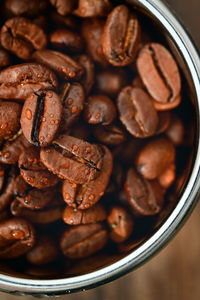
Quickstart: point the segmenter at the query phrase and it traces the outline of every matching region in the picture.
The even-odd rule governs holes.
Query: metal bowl
[[[185,84],[191,101],[193,125],[192,133],[194,132],[190,154],[183,160],[187,162],[183,172],[179,174],[175,189],[172,194],[176,200],[174,205],[166,209],[164,214],[159,217],[153,231],[135,248],[123,252],[123,254],[110,257],[101,261],[101,257],[95,257],[99,261],[98,266],[90,261],[85,261],[88,266],[93,263],[93,268],[86,268],[82,275],[77,275],[75,269],[73,275],[68,274],[64,274],[56,279],[41,279],[23,274],[15,273],[10,269],[6,269],[0,266],[1,273],[0,278],[0,290],[15,294],[24,295],[30,294],[38,297],[43,296],[64,294],[87,289],[100,285],[115,279],[135,269],[145,262],[149,259],[165,246],[183,224],[191,212],[197,202],[199,194],[200,178],[200,151],[199,147],[200,139],[199,135],[200,93],[200,62],[198,54],[193,43],[183,27],[165,4],[158,0],[128,0],[127,2],[148,19],[159,28],[165,38],[165,40],[179,64],[180,68],[185,79]]]

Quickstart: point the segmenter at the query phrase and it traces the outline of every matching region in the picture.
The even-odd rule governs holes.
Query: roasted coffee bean
[[[55,7],[57,11],[60,15],[64,16],[70,13],[75,9],[77,2],[77,0],[50,0],[50,3]]]
[[[78,7],[73,13],[78,16],[81,17],[85,17],[85,18],[89,17],[106,16],[109,11],[110,11],[112,6],[111,5],[110,0],[78,0]]]
[[[48,19],[50,16],[50,22],[52,22],[53,23],[55,27],[60,28],[64,28],[66,27],[74,30],[78,30],[78,27],[79,23],[77,22],[77,18],[71,15],[62,16],[54,11],[50,11],[48,15]]]
[[[158,181],[161,186],[166,189],[167,189],[171,186],[175,179],[176,174],[175,171],[176,167],[175,169],[175,164],[171,164],[158,178]]]
[[[115,146],[120,144],[124,142],[126,138],[124,131],[118,126],[113,124],[109,124],[111,125],[104,126],[100,125],[95,127],[93,131],[94,131],[94,134],[98,141],[100,141],[100,142],[108,145]]]
[[[158,138],[148,141],[144,147],[139,151],[136,161],[137,170],[146,178],[149,179],[154,179],[161,175],[167,168],[170,164],[174,163],[175,157],[175,148],[171,141],[164,137],[158,137]]]
[[[79,82],[83,85],[86,95],[90,92],[94,83],[94,64],[92,60],[89,55],[83,54],[76,57],[77,62],[82,66],[84,70],[84,74]]]
[[[81,185],[75,184],[74,182],[70,182],[69,179],[64,181],[62,190],[63,194],[63,198],[66,203],[70,206],[83,210],[89,208],[99,201],[99,200],[103,195],[109,182],[110,177],[112,170],[113,163],[112,156],[111,152],[109,151],[107,147],[103,146],[103,150],[104,154],[103,159],[103,164],[99,176],[94,180],[92,180]]]
[[[45,235],[38,235],[37,238],[35,245],[26,255],[26,258],[28,262],[34,265],[43,265],[54,261],[58,258],[59,254],[58,246],[57,245],[54,239],[49,236]]]
[[[63,221],[68,224],[71,225],[87,224],[100,222],[105,220],[106,218],[106,212],[104,208],[101,204],[97,203],[97,204],[93,206],[86,210],[80,210],[69,206],[65,208],[64,212],[63,213]]]
[[[4,68],[10,65],[11,63],[11,58],[9,53],[4,49],[1,49],[0,47],[0,69],[3,68]]]
[[[173,58],[167,49],[163,46],[159,44],[153,43],[148,44],[141,50],[137,59],[137,65],[138,71],[144,84],[152,98],[158,102],[162,104],[167,106],[167,109],[174,108],[174,103],[179,105],[179,100],[177,103],[177,100],[180,96],[181,82],[178,68]]]
[[[1,43],[4,48],[10,51],[20,58],[25,60],[30,59],[34,49],[39,50],[44,49],[47,44],[47,38],[45,34],[41,28],[27,19],[22,17],[14,17],[16,18],[9,19],[4,25],[1,30]]]
[[[81,31],[84,38],[86,42],[87,50],[89,54],[95,62],[99,64],[104,67],[108,66],[108,63],[103,53],[101,42],[102,39],[102,35],[104,27],[104,22],[102,19],[98,18],[93,18],[91,19],[86,19],[82,24]]]
[[[61,96],[61,100],[63,108],[62,120],[60,128],[61,131],[64,132],[70,129],[74,123],[78,120],[80,114],[83,109],[84,105],[85,96],[84,94],[84,90],[81,84],[77,83],[67,83],[64,87]]]
[[[55,188],[50,188],[42,189],[40,190],[32,187],[25,181],[21,175],[19,175],[16,179],[14,185],[14,190],[13,194],[18,201],[25,207],[32,210],[38,210],[42,209],[46,207],[48,203],[52,202],[57,196],[57,192]]]
[[[39,152],[34,148],[29,148],[28,151],[22,152],[19,158],[18,165],[20,169],[20,173],[24,180],[30,185],[38,189],[43,189],[51,186],[55,186],[58,183],[59,179],[56,175],[54,175],[47,170],[45,166],[41,163],[40,158]]]
[[[36,63],[27,63],[23,64],[17,65],[12,66],[0,71],[0,99],[9,99],[26,100],[31,94],[39,92],[41,89],[46,90],[52,90],[56,89],[57,85],[58,85],[56,77],[53,72],[46,67],[40,64]]]
[[[125,185],[125,190],[127,198],[127,199],[129,203],[137,214],[146,216],[150,215],[154,215],[160,212],[163,206],[164,201],[164,197],[163,196],[164,192],[163,190],[156,180],[149,181],[144,178],[132,168],[130,168],[127,174]]]
[[[129,10],[125,5],[116,6],[108,16],[104,29],[102,40],[102,44],[103,52],[105,56],[109,63],[115,66],[124,66],[130,64],[134,59],[136,55],[138,49],[140,37],[140,26],[137,17],[131,12]]]
[[[114,242],[119,243],[123,242],[127,239],[128,239],[131,234],[133,230],[134,225],[133,218],[128,211],[126,211],[123,207],[117,206],[113,206],[111,209],[107,219],[108,224],[110,228],[110,237]]]
[[[108,69],[110,70],[105,70],[98,73],[97,73],[96,77],[96,81],[95,88],[96,89],[98,93],[105,94],[111,96],[116,96],[124,86],[126,86],[128,81],[127,77],[127,73],[122,69],[118,69],[117,73],[115,69]]]
[[[21,105],[17,103],[12,102],[8,102],[4,101],[6,102],[0,102],[0,139],[2,138],[7,139],[12,137],[20,128],[20,121],[19,123],[21,112]]]
[[[108,125],[113,122],[116,117],[116,109],[114,104],[107,96],[101,95],[92,95],[87,99],[87,103],[86,107],[84,111],[84,120],[90,124],[95,124]]]
[[[161,111],[159,112],[158,113],[158,118],[159,120],[157,128],[156,134],[158,134],[162,133],[166,131],[170,124],[171,119],[171,115],[169,111]]]
[[[79,139],[86,140],[90,140],[90,136],[91,134],[90,130],[89,125],[84,122],[79,122],[77,123],[72,127],[70,131],[70,135]]]
[[[1,212],[6,209],[10,202],[11,202],[13,195],[14,188],[16,176],[16,170],[14,166],[11,167],[6,169],[2,166],[1,167],[1,172],[0,170],[1,178],[0,197],[0,212]]]
[[[169,126],[165,133],[167,136],[172,142],[175,146],[178,146],[182,144],[184,140],[184,128],[183,124],[181,120],[177,115],[173,114],[172,113],[170,125]]]
[[[55,92],[51,91],[40,91],[40,92],[32,94],[25,102],[23,107],[20,121],[22,130],[24,135],[29,142],[34,145],[38,146],[45,147],[50,144],[55,137],[57,133],[61,121],[62,113],[62,104],[59,96]]]
[[[60,241],[60,246],[62,251],[64,255],[71,259],[77,259],[86,257],[91,255],[102,249],[105,245],[108,239],[108,233],[101,223],[97,223],[93,224],[79,225],[66,229],[63,234]]]
[[[82,39],[80,35],[77,33],[69,29],[65,28],[61,29],[57,29],[51,33],[49,39],[50,39],[50,43],[56,48],[63,50],[74,52],[80,52],[83,50],[84,44]]]
[[[63,179],[67,179],[74,183],[79,184],[83,184],[90,181],[95,179],[99,174],[103,161],[103,153],[100,147],[94,144],[91,144],[87,142],[68,135],[60,135],[57,139],[53,141],[53,146],[45,149],[41,149],[40,156],[42,163],[52,172],[56,174]]]
[[[68,80],[71,79],[75,80],[79,79],[82,75],[84,71],[82,67],[73,59],[67,55],[57,51],[49,50],[39,50],[41,51],[37,51],[33,54],[33,58],[40,63],[42,63],[56,72],[63,78]]]
[[[17,163],[18,160],[20,155],[22,152],[27,150],[30,146],[30,145],[26,139],[23,135],[24,134],[16,134],[13,138],[9,140],[4,144],[2,149],[0,152],[0,163],[7,164],[13,164]]]
[[[0,222],[0,238],[1,236],[0,245],[0,258],[3,259],[10,259],[18,257],[26,253],[34,246],[35,240],[35,231],[32,225],[23,219],[22,219],[15,218],[11,219]]]
[[[5,0],[5,6],[13,15],[18,16],[35,16],[39,14],[44,11],[47,7],[47,1],[45,0],[30,0],[32,1],[26,0]]]
[[[134,136],[141,138],[152,136],[156,131],[158,124],[158,116],[156,111],[153,105],[150,96],[141,89],[128,86],[123,89],[118,96],[117,101],[118,108],[120,115],[120,119],[128,131]]]

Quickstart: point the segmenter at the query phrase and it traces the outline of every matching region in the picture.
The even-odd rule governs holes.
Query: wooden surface
[[[125,300],[180,300],[200,300],[200,204],[199,204],[185,225],[175,238],[159,254],[137,270],[111,283],[89,291],[63,296],[58,299],[77,300],[84,300],[88,299],[101,300]],[[183,23],[186,25],[197,44],[200,48],[199,20],[200,0],[168,0],[168,2],[182,19]],[[29,297],[25,297],[13,296],[0,293],[0,300],[29,300],[35,298]],[[52,297],[52,300],[58,298]]]

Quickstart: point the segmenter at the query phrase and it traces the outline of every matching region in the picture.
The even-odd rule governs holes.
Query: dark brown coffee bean
[[[114,242],[119,243],[123,242],[127,239],[128,239],[131,234],[133,230],[134,225],[133,218],[129,213],[130,212],[126,211],[123,207],[117,206],[113,206],[115,207],[112,207],[107,219],[107,221],[111,231],[110,232],[110,237]]]
[[[111,152],[109,151],[107,147],[103,146],[104,155],[103,158],[103,163],[102,168],[99,175],[96,179],[81,185],[76,184],[67,180],[64,181],[63,186],[62,193],[63,191],[63,198],[66,203],[74,208],[80,209],[82,210],[87,209],[92,206],[99,201],[99,200],[103,195],[109,182],[110,176],[112,171],[113,161]]]
[[[76,57],[77,62],[83,67],[85,72],[80,81],[81,84],[83,85],[86,95],[89,94],[94,83],[94,64],[92,60],[88,55],[84,54],[83,54]]]
[[[7,139],[12,137],[20,128],[20,123],[19,121],[21,113],[21,105],[17,103],[11,102],[0,102],[0,139],[2,138]]]
[[[136,162],[137,169],[145,178],[150,179],[154,179],[161,175],[167,168],[170,164],[174,163],[175,157],[175,150],[174,146],[171,141],[166,138],[162,137],[161,137],[156,138],[156,139],[148,141],[144,147],[139,151]]]
[[[169,126],[171,119],[171,115],[169,111],[162,111],[158,112],[158,118],[159,120],[157,129],[156,134],[159,134],[165,132]]]
[[[11,59],[10,55],[6,50],[2,49],[0,49],[0,69],[8,66],[11,64]]]
[[[18,257],[26,253],[34,246],[35,240],[35,231],[33,227],[33,226],[23,219],[22,219],[15,218],[11,219],[0,222],[0,258],[3,259],[10,259]]]
[[[77,2],[77,0],[50,0],[50,3],[55,7],[57,11],[60,15],[64,16],[70,13],[75,9]]]
[[[175,146],[178,146],[182,144],[184,140],[184,126],[180,118],[174,114],[172,114],[171,119],[171,121],[169,126],[165,133],[170,140],[172,141]]]
[[[124,131],[118,126],[113,124],[109,124],[111,125],[104,126],[100,125],[95,127],[94,130],[94,134],[98,141],[100,141],[100,142],[108,145],[115,146],[120,144],[124,142],[126,138]]]
[[[78,16],[86,18],[89,17],[106,16],[109,11],[110,11],[112,6],[111,5],[110,0],[79,0],[78,3],[78,7],[73,13]]]
[[[176,176],[176,171],[175,173],[176,169],[175,164],[171,164],[158,178],[158,181],[161,186],[166,189],[167,189],[171,186],[174,181]]]
[[[124,66],[130,64],[134,59],[136,55],[138,49],[140,36],[140,26],[137,17],[129,11],[128,7],[124,5],[116,6],[108,16],[104,29],[102,40],[102,44],[103,52],[105,56],[110,63],[115,66]]]
[[[119,69],[116,73],[116,70],[112,69],[108,70],[100,71],[102,72],[97,73],[96,77],[96,81],[95,88],[98,92],[98,93],[105,94],[111,96],[116,96],[124,86],[126,86],[128,81],[127,78],[127,74],[123,69]]]
[[[47,1],[45,0],[30,0],[32,1],[26,0],[5,0],[5,6],[13,15],[18,16],[34,16],[39,14],[44,11],[47,7]]]
[[[58,85],[56,77],[53,72],[46,67],[40,64],[34,63],[27,63],[23,64],[17,65],[12,66],[0,71],[0,99],[9,99],[26,100],[31,94],[36,93],[42,89],[44,90],[55,89]]]
[[[18,160],[20,155],[22,152],[27,150],[30,146],[30,145],[24,136],[21,133],[20,135],[16,134],[16,137],[7,141],[3,146],[2,150],[0,152],[0,163],[7,164],[13,164],[17,163]]]
[[[102,39],[102,35],[104,27],[104,20],[103,20],[99,18],[93,18],[91,19],[85,20],[82,24],[81,31],[84,38],[86,42],[87,50],[89,54],[95,62],[99,64],[104,67],[108,66],[108,63],[103,53],[101,42]]]
[[[141,138],[152,136],[155,132],[157,128],[158,124],[158,116],[156,111],[153,105],[150,96],[141,89],[128,86],[123,89],[118,96],[117,101],[118,108],[120,115],[120,119],[128,131],[134,136]]]
[[[35,245],[26,255],[26,258],[28,262],[34,265],[42,265],[55,261],[59,255],[59,252],[58,247],[54,239],[49,236],[45,235],[38,235],[37,238]]]
[[[54,11],[49,12],[48,17],[50,17],[50,22],[52,22],[55,26],[56,27],[60,28],[65,27],[75,30],[78,30],[78,25],[79,25],[77,21],[76,17],[75,17],[71,15],[61,16],[61,15],[57,13],[53,10]]]
[[[93,206],[86,210],[79,210],[69,206],[65,208],[64,212],[63,213],[63,221],[68,224],[71,225],[87,224],[100,222],[105,220],[106,218],[106,212],[104,208],[101,204],[97,203],[97,204]]]
[[[178,68],[173,58],[167,49],[163,45],[152,43],[148,44],[141,50],[137,59],[137,65],[138,71],[144,84],[152,98],[158,102],[162,104],[167,106],[167,109],[174,108],[174,103],[180,104],[176,101],[180,96],[181,82]]]
[[[144,146],[145,141],[144,139],[132,138],[128,138],[126,142],[113,149],[113,151],[112,152],[115,158],[121,161],[125,164],[131,164],[133,160],[136,156],[139,150]]]
[[[25,60],[30,59],[34,49],[39,50],[44,49],[47,44],[47,38],[45,34],[41,28],[27,19],[22,17],[16,17],[6,21],[4,25],[1,30],[1,43],[4,48],[10,51],[20,58]]]
[[[18,165],[20,169],[20,173],[24,180],[30,185],[38,189],[43,189],[51,186],[55,186],[58,182],[59,178],[48,171],[45,166],[41,163],[39,151],[38,151],[34,148],[29,148],[28,150],[22,153],[21,154],[19,158]]]
[[[130,168],[127,174],[127,176],[125,184],[125,190],[128,201],[136,213],[147,216],[150,215],[154,215],[160,212],[163,206],[164,201],[164,197],[163,196],[164,192],[161,187],[156,180],[152,181],[149,181],[144,178],[132,168]]]
[[[1,172],[0,170],[1,178],[0,176],[1,181],[0,194],[0,211],[1,211],[5,210],[11,201],[13,196],[15,180],[16,176],[16,170],[14,166],[13,166],[10,168],[4,169],[3,165],[2,167],[1,165]]]
[[[73,59],[65,54],[61,53],[61,52],[50,50],[39,50],[41,51],[37,51],[33,54],[33,58],[40,63],[42,63],[56,72],[63,78],[68,80],[71,79],[75,80],[80,78],[82,75],[84,71],[82,67]]]
[[[63,29],[57,29],[51,33],[49,39],[50,39],[50,43],[56,48],[63,50],[74,52],[80,52],[83,50],[84,44],[82,39],[80,35],[77,33],[71,30],[66,28],[61,28]]]
[[[70,135],[79,139],[85,140],[87,140],[85,141],[90,140],[90,136],[91,134],[90,130],[89,125],[84,122],[79,122],[77,123],[72,127],[70,131]]]
[[[64,86],[63,91],[61,96],[61,100],[63,108],[62,120],[60,128],[61,131],[64,132],[70,129],[75,122],[77,121],[82,110],[83,110],[85,97],[84,92],[84,90],[81,84],[77,83],[68,83]]]
[[[107,125],[113,122],[116,117],[116,109],[114,104],[107,96],[101,95],[91,95],[87,100],[87,105],[84,111],[84,120],[90,124],[96,124]]]
[[[60,246],[62,251],[64,255],[71,259],[76,259],[83,258],[95,253],[104,247],[107,242],[108,238],[108,234],[102,224],[98,223],[95,224],[79,225],[66,229],[63,234],[60,241]]]
[[[25,102],[23,107],[20,121],[22,130],[24,135],[31,144],[38,146],[45,147],[51,143],[57,133],[61,121],[62,113],[62,104],[59,96],[55,92],[51,91],[41,91],[36,94],[32,94]]]
[[[59,138],[53,141],[53,146],[45,149],[41,149],[40,156],[41,160],[46,167],[52,172],[56,174],[63,179],[67,179],[73,183],[79,184],[83,184],[91,180],[94,180],[99,174],[99,170],[101,169],[103,161],[103,153],[100,147],[96,145],[89,143],[71,136],[65,135],[60,135]]]

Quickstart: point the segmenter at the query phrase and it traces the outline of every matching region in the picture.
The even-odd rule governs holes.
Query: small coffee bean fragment
[[[123,207],[117,206],[113,206],[107,218],[107,221],[110,228],[110,237],[114,242],[119,243],[123,242],[127,239],[128,239],[131,234],[133,230],[134,225],[133,218],[128,211],[126,211]]]
[[[116,109],[114,104],[107,96],[101,95],[91,95],[87,100],[87,105],[84,111],[84,120],[90,124],[96,124],[107,125],[113,122],[116,117]]]
[[[78,16],[84,18],[101,16],[105,16],[110,11],[112,6],[111,5],[110,0],[78,0],[78,7],[73,13]]]
[[[140,26],[137,17],[131,12],[129,10],[125,5],[119,5],[113,9],[111,13],[108,15],[104,30],[102,37],[102,44],[103,52],[105,56],[109,63],[115,66],[125,66],[131,63],[134,59],[136,55],[138,49],[140,36]]]
[[[69,29],[57,29],[51,33],[49,38],[50,40],[50,42],[55,48],[68,51],[75,52],[81,52],[83,49],[84,44],[79,34]]]
[[[122,143],[126,140],[126,136],[124,131],[118,126],[114,124],[112,124],[105,126],[99,125],[95,127],[93,131],[95,136],[99,142],[109,145],[114,146],[118,145]]]
[[[12,137],[20,128],[20,124],[19,120],[20,120],[21,109],[21,105],[17,103],[11,102],[2,101],[1,103],[0,101],[0,139],[2,138],[7,139]]]

